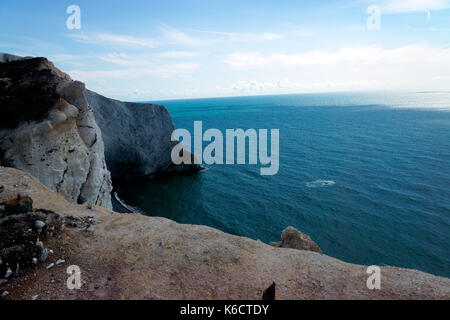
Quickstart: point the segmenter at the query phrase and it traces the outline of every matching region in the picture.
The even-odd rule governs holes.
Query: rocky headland
[[[71,80],[69,76],[59,70],[45,58],[10,59],[0,65],[0,164],[20,169],[31,174],[49,188],[59,193],[72,203],[86,203],[90,205],[99,205],[112,209],[111,194],[112,187],[111,178],[104,157],[104,146],[101,132],[96,122],[92,111],[84,95],[85,87],[83,83]]]
[[[270,293],[277,299],[450,299],[450,280],[421,272],[393,267],[381,267],[381,290],[367,288],[367,266],[349,264],[325,255],[310,237],[291,227],[283,231],[280,242],[269,245],[246,238],[230,235],[209,227],[179,224],[167,219],[117,213],[111,210],[112,177],[123,179],[150,177],[161,174],[200,170],[198,166],[172,166],[169,153],[176,142],[170,140],[173,124],[167,109],[158,105],[129,103],[112,100],[85,89],[84,84],[73,80],[45,58],[23,58],[0,53],[0,299],[261,299],[264,291],[275,282]],[[74,265],[81,269],[82,288],[71,290],[67,286],[67,267]]]
[[[147,177],[184,171],[197,171],[202,168],[198,165],[184,165],[174,166],[171,160],[171,151],[178,142],[170,140],[175,127],[166,107],[153,104],[124,102],[108,98],[86,89],[85,95],[94,113],[96,121],[102,132],[105,146],[105,157],[108,168],[115,179],[127,179]]]

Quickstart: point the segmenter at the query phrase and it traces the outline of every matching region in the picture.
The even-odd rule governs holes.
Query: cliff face
[[[116,178],[130,178],[151,176],[157,174],[186,171],[197,171],[202,168],[197,165],[174,165],[171,160],[171,150],[177,143],[170,140],[174,126],[166,107],[150,104],[130,103],[109,99],[86,89],[83,83],[74,81],[45,58],[26,58],[0,53],[0,164],[20,169],[33,175],[48,187],[60,193],[72,203],[84,203],[111,208],[111,173]]]
[[[275,248],[260,242],[227,234],[215,229],[203,226],[182,225],[164,218],[118,214],[99,207],[88,208],[84,206],[71,204],[27,174],[11,168],[0,168],[0,180],[5,189],[0,194],[0,203],[16,197],[18,193],[32,198],[34,207],[49,210],[61,216],[64,221],[74,221],[76,226],[67,223],[60,236],[44,240],[43,246],[53,250],[44,264],[39,264],[23,277],[13,278],[1,289],[8,290],[11,299],[29,299],[37,294],[40,299],[261,299],[263,292],[275,281],[277,299],[450,299],[450,280],[413,270],[385,266],[381,266],[381,289],[370,290],[367,286],[367,266],[346,263],[316,252],[292,249]],[[70,265],[80,266],[83,285],[80,290],[68,290],[65,284],[67,280],[66,269]],[[61,266],[56,263],[60,258],[66,260]],[[51,270],[45,268],[51,263],[56,265]]]
[[[84,95],[85,88],[83,83],[71,80],[69,76],[56,68],[46,58],[35,58],[23,59],[2,55],[0,66],[0,164],[20,169],[31,174],[49,188],[59,193],[72,203],[86,203],[90,205],[100,205],[108,208],[112,208],[110,195],[112,188],[110,174],[106,167],[102,134],[95,121],[94,115]]]
[[[196,165],[186,165],[174,166],[171,160],[171,150],[178,142],[171,142],[171,136],[174,129],[174,125],[167,109],[163,106],[151,104],[122,102],[104,97],[94,92],[86,90],[85,95],[95,115],[96,120],[102,132],[105,145],[105,155],[107,166],[114,178],[130,178],[148,176],[176,171],[198,170],[200,167]]]

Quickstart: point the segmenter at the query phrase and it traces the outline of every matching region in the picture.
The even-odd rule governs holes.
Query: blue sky
[[[182,98],[338,91],[381,90],[450,90],[450,0],[394,0],[325,1],[209,0],[151,1],[147,0],[119,1],[93,1],[1,0],[0,5],[0,51],[21,55],[46,56],[73,78],[85,82],[88,88],[110,97],[136,101]],[[81,30],[70,30],[66,27],[67,9],[72,4],[81,8]],[[381,9],[380,29],[370,30],[366,24],[370,15],[365,11],[371,4]]]

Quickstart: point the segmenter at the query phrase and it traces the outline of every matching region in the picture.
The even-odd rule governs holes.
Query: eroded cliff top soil
[[[271,247],[258,241],[230,235],[208,227],[179,224],[163,218],[118,214],[99,207],[90,208],[70,204],[57,194],[44,187],[32,177],[14,169],[6,168],[0,170],[0,184],[4,186],[4,191],[0,193],[0,202],[20,194],[31,197],[36,209],[50,210],[64,217],[72,217],[81,224],[65,228],[59,237],[50,238],[46,245],[54,251],[47,263],[53,263],[62,258],[66,261],[47,270],[45,263],[32,268],[20,277],[11,279],[6,285],[0,286],[0,290],[8,290],[10,299],[236,299],[261,299],[263,293],[272,283],[276,283],[276,299],[450,299],[450,280],[421,272],[393,267],[381,267],[381,290],[369,290],[366,285],[368,277],[365,266],[349,264],[316,252]],[[80,290],[69,290],[66,285],[68,276],[66,272],[69,265],[78,265],[81,270],[82,286]]]

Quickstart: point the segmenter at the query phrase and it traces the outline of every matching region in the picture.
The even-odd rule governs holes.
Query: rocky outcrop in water
[[[178,142],[171,141],[171,136],[174,129],[174,125],[168,111],[164,106],[152,104],[124,102],[107,98],[87,89],[85,94],[94,113],[97,122],[102,132],[105,145],[105,155],[107,166],[114,178],[130,178],[151,176],[157,174],[185,171],[198,171],[201,167],[197,165],[184,165],[176,166],[172,163],[171,156],[172,149]]]
[[[271,246],[283,248],[288,248],[300,250],[314,251],[315,252],[322,253],[322,252],[318,245],[307,235],[290,226],[282,232],[281,238],[281,242],[276,242],[270,243]]]
[[[33,175],[49,188],[61,194],[72,203],[86,203],[90,205],[100,205],[111,209],[111,194],[112,187],[110,175],[105,162],[102,134],[95,121],[94,115],[84,95],[85,87],[83,83],[73,80],[66,74],[55,68],[53,64],[44,58],[30,58],[24,59],[3,55],[0,59],[7,62],[0,63],[0,164],[20,169]]]

